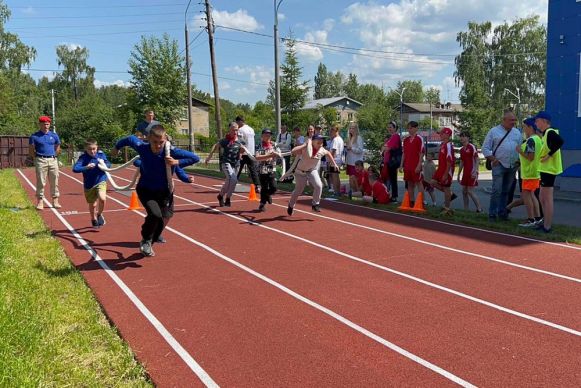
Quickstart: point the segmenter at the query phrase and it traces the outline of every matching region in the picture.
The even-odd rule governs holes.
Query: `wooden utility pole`
[[[205,0],[206,11],[207,29],[208,33],[212,73],[214,94],[215,106],[215,115],[216,125],[218,133],[218,137],[221,139],[223,135],[222,133],[221,112],[218,85],[216,65],[215,61],[214,44],[213,38],[214,30],[213,22],[209,0]]]

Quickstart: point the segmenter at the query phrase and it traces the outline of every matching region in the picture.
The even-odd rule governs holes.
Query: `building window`
[[[342,122],[341,118],[341,114],[338,110],[336,113],[336,121],[338,122]]]
[[[183,107],[181,111],[181,115],[180,120],[183,121],[187,121],[188,119],[188,109],[187,107]]]
[[[353,121],[353,113],[348,113],[348,121],[351,121],[349,122]]]

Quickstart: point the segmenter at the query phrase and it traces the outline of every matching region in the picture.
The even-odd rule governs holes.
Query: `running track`
[[[139,231],[144,212],[124,210],[129,198],[111,190],[106,213],[107,225],[98,231],[90,228],[79,174],[61,170],[62,210],[46,209],[41,214],[122,335],[158,386],[433,386],[581,386],[581,247],[548,243],[355,206],[325,201],[321,214],[312,214],[307,196],[298,204],[292,217],[286,216],[286,193],[279,194],[266,213],[255,212],[257,204],[238,196],[232,207],[215,209],[218,180],[198,176],[194,185],[176,184],[176,213],[164,235],[169,243],[155,245],[156,257],[143,259],[138,252]],[[32,199],[34,170],[28,169],[17,174]],[[115,175],[118,180],[132,176],[132,170]]]

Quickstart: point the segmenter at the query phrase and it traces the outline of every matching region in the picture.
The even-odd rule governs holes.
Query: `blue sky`
[[[453,80],[453,60],[459,49],[455,40],[456,33],[464,28],[469,20],[500,22],[539,13],[544,23],[547,17],[547,0],[520,0],[516,2],[501,0],[406,0],[384,1],[308,0],[284,0],[280,8],[280,35],[285,38],[291,30],[297,40],[350,48],[324,47],[302,44],[297,46],[304,77],[312,81],[320,61],[331,70],[357,74],[361,82],[370,82],[388,88],[405,79],[421,80],[426,85],[440,88],[443,101],[457,102],[458,91]],[[37,57],[30,69],[35,78],[52,75],[57,66],[55,48],[59,44],[80,45],[88,48],[90,53],[89,63],[96,68],[96,86],[113,83],[127,84],[130,78],[127,63],[130,52],[142,35],[160,35],[166,32],[178,40],[180,48],[184,48],[184,14],[188,0],[124,0],[78,1],[4,0],[13,13],[6,29],[18,34],[25,43],[36,47]],[[213,0],[215,25],[250,31],[255,34],[229,30],[221,27],[216,28],[216,52],[221,96],[235,102],[252,103],[265,99],[268,81],[273,77],[273,39],[258,34],[272,35],[273,3],[269,0],[251,0],[241,1]],[[193,83],[201,90],[211,92],[210,65],[207,34],[203,31],[191,45]],[[188,12],[191,40],[199,34],[203,7],[200,0],[193,0]]]

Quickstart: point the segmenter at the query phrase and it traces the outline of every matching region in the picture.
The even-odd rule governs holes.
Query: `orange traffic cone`
[[[130,204],[127,210],[142,210],[144,209],[141,205],[137,196],[136,191],[132,191],[131,199],[130,200]]]
[[[398,208],[400,210],[409,210],[413,209],[410,206],[410,200],[408,191],[406,189],[404,196],[403,202],[401,204]]]
[[[255,186],[254,184],[250,184],[250,188],[248,200],[251,201],[259,201],[259,200],[256,193]]]
[[[419,192],[416,198],[416,200],[413,208],[409,210],[420,213],[426,212],[426,210],[424,206],[424,196],[423,192]]]

